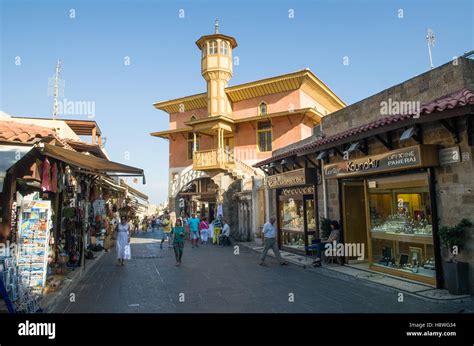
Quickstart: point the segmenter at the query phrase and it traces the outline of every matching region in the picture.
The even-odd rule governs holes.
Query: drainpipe
[[[322,183],[323,193],[323,208],[324,218],[327,218],[328,216],[327,196],[327,191],[325,175],[324,170],[324,160],[322,159],[320,160],[321,174]]]
[[[324,218],[327,218],[328,216],[327,194],[326,179],[325,180],[324,166],[324,161],[322,158],[320,161],[321,173],[323,192],[323,208]],[[319,124],[321,133],[322,134],[323,132],[323,125],[322,118]]]
[[[267,186],[267,176],[265,175],[263,183],[264,183],[264,188],[265,194],[264,192],[265,198],[265,216],[266,216],[264,221],[267,222],[269,221],[270,215],[270,205],[269,190]]]

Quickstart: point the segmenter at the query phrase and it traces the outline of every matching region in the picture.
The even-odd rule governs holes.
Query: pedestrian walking
[[[192,247],[199,247],[198,242],[199,244],[199,225],[200,221],[199,218],[197,218],[195,213],[193,213],[191,218],[188,221],[190,229],[191,235]]]
[[[185,214],[183,218],[183,227],[185,228],[186,234],[186,239],[188,240],[192,239],[190,237],[190,229],[188,221],[189,219],[189,215],[187,214]]]
[[[282,265],[287,265],[288,263],[283,260],[280,253],[276,239],[276,234],[277,232],[275,222],[276,222],[276,218],[273,214],[270,218],[269,222],[265,223],[263,228],[264,238],[264,249],[261,258],[260,265],[265,266],[265,259],[267,255],[268,249],[272,249],[278,261]]]
[[[127,216],[121,216],[121,223],[118,224],[116,229],[117,235],[117,241],[116,245],[118,265],[124,266],[124,259],[130,259],[130,226],[127,220]]]
[[[181,263],[184,247],[184,242],[186,234],[185,228],[183,226],[182,221],[178,219],[174,228],[172,229],[173,245],[176,261],[176,266],[179,266]]]
[[[203,217],[202,220],[199,225],[200,232],[201,238],[201,244],[207,244],[209,232],[208,229],[209,229],[209,225],[206,217]]]
[[[163,218],[162,224],[165,236],[168,242],[168,248],[172,248],[172,242],[171,237],[172,227],[169,214],[166,212]],[[161,244],[163,244],[163,239]]]
[[[134,221],[134,232],[138,232],[139,230],[139,222],[140,224],[139,216],[135,216]]]

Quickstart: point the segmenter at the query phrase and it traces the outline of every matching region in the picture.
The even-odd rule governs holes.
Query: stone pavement
[[[116,259],[114,250],[106,254],[74,285],[75,302],[70,302],[67,296],[63,296],[51,312],[64,313],[179,313],[220,312],[241,313],[276,312],[309,313],[374,312],[419,313],[474,311],[473,301],[461,302],[431,302],[405,293],[403,302],[398,302],[398,291],[363,280],[358,280],[346,275],[332,276],[316,271],[309,271],[295,265],[281,266],[272,258],[268,258],[266,267],[258,266],[259,254],[252,250],[241,246],[239,255],[234,255],[234,248],[206,245],[193,249],[188,241],[185,246],[182,267],[175,267],[174,252],[166,245],[161,251],[155,232],[132,237],[132,258],[124,267],[116,266]]]
[[[376,284],[383,285],[395,289],[399,292],[403,292],[412,294],[432,300],[453,300],[472,302],[472,297],[469,295],[453,295],[444,289],[436,289],[434,286],[387,274],[370,270],[367,263],[351,264],[347,264],[342,266],[337,264],[326,264],[322,267],[314,268],[312,264],[313,257],[301,255],[285,251],[280,251],[282,258],[291,263],[304,268],[310,271],[317,271],[326,275],[330,275],[334,276],[335,273],[351,276],[356,279],[366,280]],[[256,241],[250,242],[242,242],[237,244],[251,249],[261,254],[264,250],[262,239],[257,239]],[[270,256],[274,257],[273,252],[268,252]]]

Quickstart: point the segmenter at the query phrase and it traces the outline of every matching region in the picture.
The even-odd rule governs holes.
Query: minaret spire
[[[215,24],[215,34],[218,34],[219,25],[218,20],[216,17]]]

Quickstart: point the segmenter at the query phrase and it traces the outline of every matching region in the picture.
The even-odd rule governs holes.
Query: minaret
[[[238,46],[235,38],[221,34],[219,34],[219,26],[217,18],[215,24],[215,34],[202,36],[196,43],[199,48],[202,52],[201,69],[203,78],[207,81],[208,109],[208,116],[226,116],[231,117],[232,113],[232,109],[228,98],[224,91],[227,86],[229,81],[232,77],[232,49]]]

